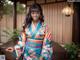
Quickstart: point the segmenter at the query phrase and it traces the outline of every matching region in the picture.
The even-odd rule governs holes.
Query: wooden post
[[[0,19],[0,44],[1,42],[1,17]]]
[[[73,34],[72,39],[74,43],[79,44],[80,44],[80,3],[75,2],[73,5],[74,10],[73,21]]]
[[[26,3],[25,2],[26,8],[26,15],[27,13],[27,1],[25,1]]]
[[[17,27],[17,10],[16,12],[17,6],[16,7],[17,3],[17,2],[18,1],[14,0],[14,16],[13,20],[14,18],[13,25],[13,29],[16,29]]]
[[[45,5],[47,1],[45,0]]]
[[[1,42],[1,22],[3,15],[3,10],[4,0],[0,0],[0,44]]]
[[[34,0],[34,3],[36,3],[36,0]]]

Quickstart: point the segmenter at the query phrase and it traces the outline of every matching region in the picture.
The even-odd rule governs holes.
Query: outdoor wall
[[[53,41],[60,43],[58,44],[71,43],[72,41],[72,21],[73,23],[72,19],[73,20],[72,16],[68,17],[65,16],[61,13],[62,9],[67,5],[64,3],[56,3],[54,4],[42,5],[44,16],[45,21],[48,25],[50,29],[52,32],[54,40]],[[13,17],[4,17],[1,22],[2,26],[1,24],[2,28],[1,26],[2,29],[0,30],[2,30],[7,27],[11,28],[12,30],[13,22]],[[25,14],[20,14],[22,15],[18,15],[17,18],[17,28],[20,29],[22,28],[23,23],[25,19]],[[7,36],[5,39],[1,38],[2,40],[3,42],[3,40],[6,41],[7,41]]]
[[[55,42],[57,42],[61,44],[67,43],[71,43],[72,41],[72,24],[73,20],[72,16],[68,17],[67,17],[64,15],[63,15],[61,11],[62,11],[62,9],[68,4],[62,3],[54,3],[56,4],[52,4],[44,5],[42,6],[45,18],[45,20],[49,26],[52,32],[54,39]]]

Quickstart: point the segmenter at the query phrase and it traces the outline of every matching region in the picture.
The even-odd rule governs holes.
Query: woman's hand
[[[44,60],[42,56],[41,55],[40,60]]]
[[[32,52],[30,55],[30,57],[36,58],[35,53],[36,52]]]
[[[30,57],[35,58],[36,58],[35,54],[36,54],[33,50],[29,50]]]
[[[13,47],[10,47],[6,48],[6,51],[11,52],[15,51],[14,50],[14,48]]]

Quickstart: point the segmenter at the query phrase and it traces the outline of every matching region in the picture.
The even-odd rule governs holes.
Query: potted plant
[[[76,44],[72,43],[73,44],[65,44],[64,47],[68,53],[69,60],[77,60],[78,54],[78,46]]]

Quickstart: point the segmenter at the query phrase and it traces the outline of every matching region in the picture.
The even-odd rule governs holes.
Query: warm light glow
[[[13,5],[13,2],[12,2],[8,0],[6,0],[7,3],[11,5]]]
[[[24,4],[21,5],[25,8],[27,6]]]
[[[67,16],[69,16],[73,14],[74,12],[72,8],[68,6],[67,5],[64,9],[63,7],[62,13]]]

